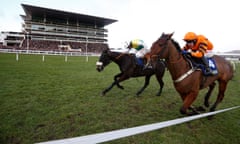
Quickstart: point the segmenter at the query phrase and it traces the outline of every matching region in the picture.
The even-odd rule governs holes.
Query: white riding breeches
[[[140,49],[142,50],[137,51],[136,56],[138,58],[143,58],[145,54],[149,52],[149,49],[145,48]]]

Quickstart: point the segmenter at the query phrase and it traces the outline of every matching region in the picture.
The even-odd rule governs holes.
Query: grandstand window
[[[38,26],[37,25],[33,25],[30,27],[34,30],[38,30]]]
[[[57,28],[56,30],[59,32],[62,32],[64,30],[62,29]]]
[[[35,15],[32,15],[32,21],[35,22],[43,22],[44,21],[43,17]]]
[[[80,37],[80,38],[77,39],[81,41],[86,41],[86,38],[84,38]]]
[[[55,31],[57,29],[54,27],[50,26],[46,26],[46,31]]]
[[[42,31],[46,30],[45,29],[44,27],[39,27],[38,29]]]
[[[77,26],[77,24],[76,20],[68,20],[68,25]]]
[[[101,33],[97,32],[96,35],[99,36],[104,36],[104,33]]]
[[[86,35],[88,33],[86,32],[79,31],[79,34]]]
[[[42,36],[32,36],[33,41],[35,39],[44,39],[44,37]]]

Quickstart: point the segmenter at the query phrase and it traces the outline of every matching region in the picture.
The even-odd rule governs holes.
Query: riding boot
[[[202,58],[202,61],[205,66],[206,70],[206,74],[209,75],[207,74],[212,74],[212,72],[209,66],[209,64],[207,59],[204,55]]]

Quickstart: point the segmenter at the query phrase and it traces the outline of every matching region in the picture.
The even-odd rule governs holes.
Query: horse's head
[[[110,63],[111,61],[110,57],[109,56],[110,50],[108,49],[105,50],[104,49],[100,56],[98,61],[96,63],[96,67],[97,71],[101,72],[102,70],[103,72],[104,67]]]
[[[162,34],[159,39],[155,41],[152,45],[150,51],[151,49],[149,56],[150,54],[150,58],[155,55],[157,55],[161,58],[163,59],[167,58],[168,48],[167,50],[168,40],[170,40],[173,34],[173,33],[168,34],[162,33]]]

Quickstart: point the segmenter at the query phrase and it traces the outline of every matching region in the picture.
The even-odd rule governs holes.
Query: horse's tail
[[[230,63],[234,72],[236,72],[236,64],[232,61],[230,61]]]
[[[230,69],[232,73],[232,75],[231,80],[233,78],[236,71],[236,65],[233,61],[229,61],[230,66],[229,64],[230,68]]]

